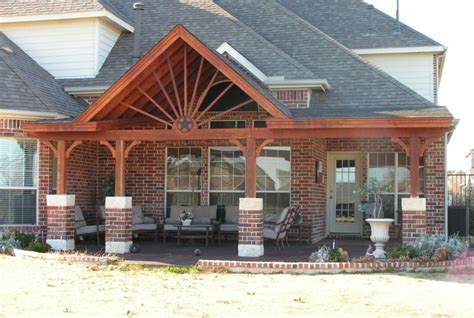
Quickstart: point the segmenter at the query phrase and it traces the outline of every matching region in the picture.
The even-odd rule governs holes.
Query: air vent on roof
[[[144,9],[144,4],[140,2],[137,2],[133,4],[133,8],[135,17],[135,30],[134,34],[133,59],[133,64],[134,64],[141,58],[140,45],[141,40],[142,18],[142,12]]]
[[[375,34],[374,19],[374,6],[372,5],[368,5],[369,15],[369,27],[366,35],[369,36],[373,35]]]
[[[4,47],[0,47],[0,49],[6,53],[10,54],[14,52],[13,51],[10,47],[6,47],[6,46]]]

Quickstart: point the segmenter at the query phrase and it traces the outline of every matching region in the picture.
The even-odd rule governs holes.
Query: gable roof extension
[[[349,48],[354,49],[388,48],[409,47],[441,46],[441,44],[400,22],[401,28],[401,34],[396,34],[397,20],[375,8],[374,9],[373,20],[371,20],[371,13],[369,9],[369,4],[361,0],[286,0],[274,0],[300,17]]]
[[[9,0],[0,1],[0,23],[5,22],[13,22],[41,20],[43,16],[52,19],[62,16],[65,18],[72,18],[72,15],[83,14],[99,13],[102,12],[104,16],[117,23],[129,31],[133,31],[131,20],[126,17],[106,0],[51,0],[47,1],[41,0],[31,0],[25,1]]]
[[[45,70],[12,42],[0,31],[0,111],[8,112],[13,111],[21,111],[39,113],[47,113],[70,116],[73,117],[79,114],[84,108],[82,104],[65,92],[60,84]]]
[[[321,78],[328,79],[332,89],[322,94],[316,93],[312,95],[310,108],[304,109],[291,109],[292,115],[297,118],[390,117],[451,117],[449,111],[444,107],[437,106],[388,75],[363,60],[347,48],[306,21],[300,18],[284,7],[272,0],[262,0],[258,1],[246,0],[216,0],[216,2],[240,20],[259,32],[266,39],[278,47]]]

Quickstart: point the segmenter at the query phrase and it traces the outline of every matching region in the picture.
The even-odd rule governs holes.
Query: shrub
[[[36,238],[34,234],[29,234],[17,232],[14,232],[15,239],[20,242],[21,248],[23,249],[27,249],[30,244],[35,241]]]
[[[422,257],[433,258],[436,254],[439,249],[446,249],[448,258],[451,260],[461,255],[467,251],[468,245],[467,243],[462,241],[456,235],[450,238],[446,242],[443,235],[436,235],[424,236],[417,238],[415,242],[409,244],[416,252],[417,256]]]
[[[16,239],[15,234],[14,232],[10,232],[6,231],[8,232],[0,232],[0,246],[4,246],[5,248],[5,250],[16,248],[21,248],[21,242]]]
[[[31,242],[28,247],[27,249],[31,251],[42,253],[46,253],[50,251],[51,250],[51,246],[49,244],[41,242]]]
[[[406,245],[402,244],[395,244],[394,246],[387,251],[387,257],[390,259],[406,259],[404,258],[412,259],[416,257],[417,253],[416,249],[411,246]]]
[[[319,263],[330,262],[343,262],[348,261],[349,256],[348,255],[347,251],[345,251],[341,248],[337,249],[336,248],[332,249],[326,246],[322,246],[318,251],[312,253],[309,257],[309,262]]]

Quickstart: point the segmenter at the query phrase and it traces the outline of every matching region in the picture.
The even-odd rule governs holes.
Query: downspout
[[[445,181],[444,186],[445,184],[445,190],[444,188],[445,194],[445,205],[444,203],[445,211],[445,239],[447,242],[448,238],[448,185],[448,168],[447,170],[448,165],[447,164],[448,158],[447,154],[448,136],[448,131],[444,136],[444,163]]]

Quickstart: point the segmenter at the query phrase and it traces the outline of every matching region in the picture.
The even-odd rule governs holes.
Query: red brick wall
[[[301,89],[297,90],[275,90],[271,92],[276,98],[282,102],[289,108],[308,108],[310,100],[310,91],[306,89]]]

